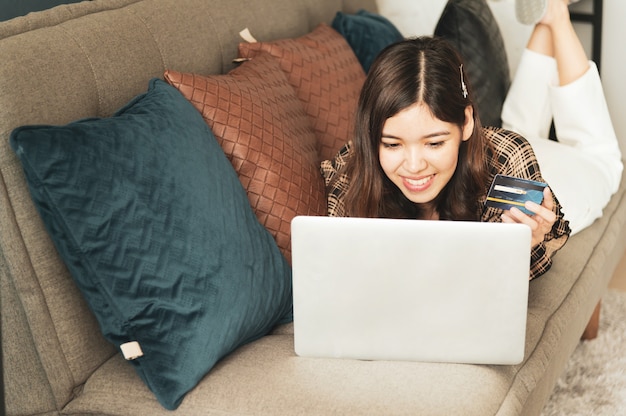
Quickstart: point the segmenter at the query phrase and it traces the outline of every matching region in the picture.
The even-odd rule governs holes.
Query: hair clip
[[[468,94],[468,91],[466,85],[464,81],[463,70],[463,64],[461,64],[460,67],[460,78],[461,82],[462,92],[464,98],[467,98]]]

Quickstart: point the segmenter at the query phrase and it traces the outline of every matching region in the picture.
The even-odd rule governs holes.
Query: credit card
[[[524,203],[529,200],[539,204],[543,202],[543,190],[548,184],[536,181],[497,174],[494,179],[489,190],[485,204],[486,206],[508,210],[512,207],[516,207],[528,215],[533,215],[535,214],[524,207]]]

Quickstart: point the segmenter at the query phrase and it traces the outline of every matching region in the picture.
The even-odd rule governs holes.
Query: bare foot
[[[568,6],[570,2],[567,0],[548,0],[546,11],[541,19],[537,24],[543,24],[552,27],[559,24],[563,22],[569,22],[570,18]]]

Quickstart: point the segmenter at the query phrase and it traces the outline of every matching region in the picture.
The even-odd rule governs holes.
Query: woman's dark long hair
[[[419,37],[392,44],[382,51],[372,65],[360,95],[351,154],[346,166],[346,173],[350,181],[344,200],[347,215],[361,217],[419,218],[423,215],[418,205],[407,199],[398,187],[389,180],[379,164],[379,150],[383,126],[387,119],[417,103],[425,103],[436,118],[462,127],[465,122],[465,110],[467,106],[473,106],[474,128],[469,140],[461,142],[457,167],[453,176],[436,199],[435,204],[440,219],[457,220],[479,220],[479,198],[484,192],[488,179],[487,154],[490,144],[484,137],[476,108],[473,104],[471,87],[464,72],[463,78],[467,91],[464,97],[461,74],[462,58],[446,40],[434,37]]]

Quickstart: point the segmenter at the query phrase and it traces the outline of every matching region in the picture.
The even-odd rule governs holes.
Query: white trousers
[[[564,86],[559,86],[556,59],[525,49],[503,107],[502,116],[503,127],[521,134],[529,141],[535,152],[544,178],[563,207],[565,218],[569,221],[573,234],[587,227],[602,215],[602,211],[619,186],[623,168],[620,149],[610,117],[596,64],[590,60],[590,69],[575,81]],[[558,142],[548,139],[550,126],[553,119]]]

